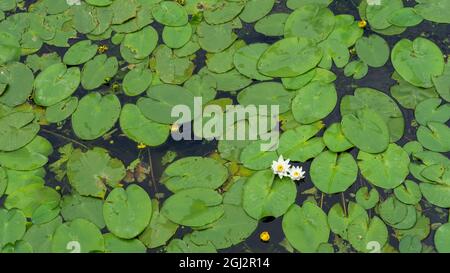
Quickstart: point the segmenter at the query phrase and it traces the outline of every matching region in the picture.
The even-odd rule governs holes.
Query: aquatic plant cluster
[[[207,252],[228,251],[244,244],[250,238],[261,238],[261,246],[277,243],[273,251],[315,252],[450,252],[450,228],[447,211],[450,206],[450,128],[450,65],[448,61],[449,40],[437,42],[425,34],[440,26],[450,24],[450,0],[354,0],[353,15],[333,12],[330,7],[345,0],[41,0],[35,1],[1,0],[0,9],[0,252]],[[154,172],[150,153],[170,140],[171,131],[180,130],[170,112],[174,106],[192,103],[195,97],[201,97],[204,105],[218,105],[225,111],[227,105],[279,105],[281,134],[277,150],[260,150],[260,140],[217,140],[215,150],[203,156],[180,156],[171,150],[158,162],[165,167],[161,176]],[[395,84],[387,92],[363,86],[352,86],[352,94],[344,94],[336,84],[341,78],[352,82],[369,77],[374,70],[393,66]],[[119,139],[128,139],[136,148],[135,161],[126,162],[111,151]],[[433,27],[411,39],[403,38],[402,34],[427,22]],[[280,223],[279,234],[264,229],[268,220]],[[405,112],[414,114],[412,125],[407,123]],[[265,39],[250,43],[250,35]],[[391,47],[387,41],[392,37],[399,37]],[[246,117],[231,126],[249,122]],[[414,135],[406,139],[405,131]]]

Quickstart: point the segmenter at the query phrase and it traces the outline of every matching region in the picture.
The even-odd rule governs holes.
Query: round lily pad
[[[288,178],[281,179],[274,177],[274,174],[268,170],[260,171],[253,174],[245,183],[243,197],[243,207],[248,215],[258,220],[269,216],[278,217],[284,214],[294,202],[297,192],[295,183]]]
[[[347,211],[345,211],[340,203],[337,203],[333,205],[328,213],[328,218],[327,218],[331,231],[346,240],[348,240],[348,234],[347,230],[350,223],[354,220],[360,217],[368,219],[368,215],[364,208],[358,203],[350,202],[349,201]]]
[[[59,63],[51,66],[42,71],[36,78],[34,84],[35,91],[34,94],[34,100],[38,105],[47,106],[51,106],[71,96],[77,89],[80,83],[80,71],[78,67],[67,68],[65,64]]]
[[[372,67],[381,67],[388,61],[389,57],[390,50],[388,45],[386,41],[380,36],[375,34],[370,36],[360,38],[356,43],[355,48],[359,58],[367,64]]]
[[[288,241],[294,248],[303,253],[312,253],[316,252],[320,244],[328,242],[330,231],[328,226],[326,214],[316,205],[310,202],[305,202],[302,207],[295,205],[291,206],[291,207],[283,218],[282,227]]]
[[[82,151],[78,150],[73,151],[67,164],[67,175],[70,183],[75,190],[80,194],[84,196],[90,196],[104,198],[106,191],[106,185],[114,187],[120,182],[125,175],[125,169],[121,161],[110,157],[108,153],[103,149],[99,148],[95,148],[84,153]]]
[[[334,14],[327,8],[322,8],[318,5],[303,5],[290,14],[285,24],[285,29],[284,33],[285,37],[301,37],[311,39],[315,43],[325,40],[330,34],[333,30],[335,25],[335,21]]]
[[[15,36],[7,32],[0,32],[0,64],[4,64],[13,61],[18,61],[20,56],[20,46],[19,42]]]
[[[167,26],[182,26],[188,23],[188,16],[184,8],[179,4],[175,1],[161,1],[160,3],[154,6],[152,10],[152,14],[155,20],[160,23]]]
[[[45,118],[48,122],[55,123],[60,122],[66,119],[72,115],[74,113],[78,106],[78,98],[73,96],[59,102],[47,108],[45,114]]]
[[[131,139],[139,143],[142,143],[148,146],[157,146],[163,144],[167,139],[169,135],[169,126],[164,124],[160,124],[148,119],[142,114],[140,110],[136,105],[132,104],[126,104],[123,108],[120,115],[120,126],[125,135]]]
[[[352,143],[348,141],[343,132],[340,123],[334,123],[328,127],[325,131],[323,137],[323,141],[329,150],[330,150],[334,152],[343,152],[353,147]]]
[[[120,114],[121,108],[120,102],[117,96],[111,94],[104,96],[97,92],[93,92],[83,97],[79,102],[77,110],[73,113],[72,120],[72,126],[75,133],[79,138],[86,140],[91,140],[99,138],[110,130],[114,125],[118,119]]]
[[[142,232],[146,228],[150,221],[152,213],[152,209],[150,197],[148,196],[147,192],[137,185],[131,185],[125,189],[119,188],[114,189],[108,196],[103,206],[103,213],[106,225],[113,234],[123,239],[129,239],[133,238]]]
[[[63,58],[63,62],[68,65],[79,65],[84,63],[88,61],[93,58],[96,54],[97,52],[98,46],[94,44],[89,40],[85,40],[78,42],[73,45],[68,49]]]
[[[0,116],[0,151],[7,151],[7,152],[16,150],[22,147],[31,142],[38,132],[40,127],[35,121],[35,114],[28,112],[13,112],[8,115],[4,116]]]
[[[410,83],[418,87],[429,88],[433,86],[432,77],[441,75],[443,73],[445,64],[442,53],[438,46],[431,41],[424,38],[420,37],[412,41],[405,39],[403,39],[394,46],[391,56],[391,60],[395,69],[401,76],[403,78]]]
[[[223,199],[222,196],[212,189],[202,188],[192,188],[188,189],[182,190],[169,197],[164,203],[160,212],[165,215],[171,221],[181,225],[195,227],[200,227],[214,222],[224,215],[224,208],[222,203]]]
[[[358,251],[363,252],[368,252],[372,250],[370,242],[373,242],[381,248],[386,244],[388,237],[388,231],[386,226],[381,219],[376,216],[370,220],[365,217],[358,217],[351,222],[348,227],[348,235],[349,241],[354,248]]]
[[[8,210],[0,209],[0,248],[10,243],[13,243],[20,239],[24,236],[26,228],[26,219],[24,213],[17,209]]]
[[[326,117],[333,111],[336,106],[337,100],[337,93],[334,84],[330,83],[312,82],[298,91],[297,95],[292,102],[292,112],[295,119],[302,124],[310,124]]]
[[[417,137],[419,142],[427,149],[437,152],[450,152],[450,129],[447,125],[437,122],[428,122],[426,126],[420,126],[417,132]]]
[[[387,149],[387,150],[379,154],[372,154],[362,151],[359,152],[358,157],[358,164],[362,174],[368,181],[377,186],[387,189],[393,189],[400,185],[405,179],[409,172],[408,166],[410,162],[408,154],[400,147],[395,144],[390,144]]]
[[[234,55],[234,65],[239,72],[244,75],[252,79],[263,81],[265,80],[269,80],[272,78],[261,74],[257,69],[257,65],[258,61],[263,53],[269,48],[269,45],[264,43],[255,43],[238,49]]]
[[[99,229],[92,223],[83,219],[76,219],[76,220],[62,224],[56,230],[53,236],[52,247],[52,252],[57,253],[79,253],[100,252],[104,252],[104,239]]]
[[[210,158],[194,157],[187,157],[176,161],[166,168],[161,178],[161,183],[165,184],[167,188],[173,192],[178,192],[178,191],[190,188],[203,188],[216,189],[222,185],[228,177],[228,169],[220,163],[220,162]]]
[[[151,84],[153,77],[151,70],[147,69],[136,68],[129,71],[125,76],[123,80],[123,88],[126,95],[131,96],[137,96],[143,93]]]
[[[370,153],[380,153],[387,149],[389,142],[389,130],[385,122],[379,114],[372,110],[368,109],[356,111],[356,114],[348,114],[343,116],[341,124],[345,137],[358,148],[363,151]]]
[[[343,192],[353,184],[356,180],[358,172],[358,167],[352,155],[348,153],[337,154],[329,151],[325,151],[313,159],[310,171],[311,179],[315,186],[321,191],[328,194]]]
[[[292,37],[281,40],[271,45],[262,55],[258,62],[258,71],[263,74],[270,77],[293,77],[298,76],[312,69],[318,64],[322,57],[322,50],[315,46],[313,42],[305,38]]]
[[[282,84],[274,82],[265,82],[250,86],[245,89],[238,94],[237,99],[240,105],[246,106],[251,105],[278,105],[280,113],[284,113],[289,110],[291,101],[293,97],[293,94],[285,89]]]

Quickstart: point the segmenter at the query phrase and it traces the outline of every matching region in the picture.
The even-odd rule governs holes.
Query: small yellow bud
[[[105,52],[109,49],[107,45],[100,45],[98,48],[98,52],[101,54]]]
[[[147,146],[145,144],[141,143],[140,142],[137,146],[138,149],[145,149]]]
[[[268,242],[270,240],[270,236],[269,232],[265,231],[260,234],[260,238],[262,242]]]
[[[367,25],[367,20],[366,22],[363,18],[362,20],[358,21],[358,27],[361,28],[365,28]]]

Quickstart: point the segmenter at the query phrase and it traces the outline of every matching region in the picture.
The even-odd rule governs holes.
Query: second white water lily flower
[[[304,172],[302,167],[292,167],[289,171],[289,175],[292,180],[297,181],[298,181],[304,178],[306,173],[307,172]]]
[[[272,168],[273,172],[279,176],[279,178],[284,178],[282,177],[288,176],[288,172],[290,168],[289,162],[291,161],[289,159],[285,160],[284,159],[282,155],[281,154],[279,158],[277,161],[273,161],[272,166]]]

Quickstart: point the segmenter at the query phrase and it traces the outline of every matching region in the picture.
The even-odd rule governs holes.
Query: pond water
[[[42,126],[39,134],[51,142],[56,151],[48,157],[51,164],[60,158],[56,150],[71,142],[76,148],[101,147],[109,151],[111,156],[121,160],[126,167],[137,158],[141,159],[143,163],[151,169],[151,173],[144,182],[138,184],[153,198],[159,198],[161,205],[172,193],[158,181],[166,167],[162,164],[163,158],[169,150],[177,154],[176,159],[192,156],[208,157],[217,151],[217,141],[174,141],[170,137],[166,143],[160,146],[143,149],[139,149],[136,143],[123,135],[118,122],[108,138],[101,138],[91,141],[82,141],[73,134],[71,122],[65,122],[62,126],[52,125]],[[285,239],[285,235],[282,229],[282,216],[275,219],[269,217],[262,220],[254,232],[243,242],[218,252],[289,252],[282,244]],[[390,88],[397,83],[391,77],[394,72],[394,68],[390,60],[380,68],[370,67],[367,75],[359,80],[344,76],[344,70],[333,65],[332,70],[337,76],[335,83],[338,96],[337,106],[345,95],[353,95],[355,88],[360,87],[368,87],[376,89],[390,96]],[[397,42],[404,38],[413,40],[417,37],[424,37],[434,42],[444,54],[448,56],[450,46],[449,37],[450,29],[448,24],[439,24],[425,20],[418,25],[410,28],[398,35],[388,36],[383,35],[391,50]],[[355,200],[355,194],[362,186],[373,187],[359,172],[356,182],[343,193],[335,194],[301,194],[315,187],[308,174],[303,182],[297,183],[298,196],[295,204],[302,204],[308,198],[315,198],[320,207],[327,213],[335,203],[347,203]],[[243,23],[243,27],[236,31],[238,37],[248,44],[259,43],[273,44],[282,37],[268,37],[254,30],[254,24]],[[400,146],[417,139],[414,110],[400,107],[405,120],[405,129],[403,137],[397,142]],[[334,0],[328,7],[335,15],[342,14],[348,14],[354,16],[356,20],[360,19],[358,11],[359,0]],[[420,203],[423,209],[424,215],[430,219],[431,224],[438,223],[446,223],[448,219],[448,210],[435,207],[431,205],[423,198]],[[49,187],[61,186],[60,194],[65,195],[72,193],[72,188],[67,181],[61,183],[56,181],[52,172],[47,172],[45,179]],[[206,65],[206,53],[203,49],[196,53],[194,74]],[[109,40],[96,43],[108,46],[107,54],[122,59],[119,46],[112,44]],[[326,126],[341,121],[342,117],[338,106],[323,121]],[[62,57],[67,49],[44,44],[37,54],[57,52]],[[291,13],[284,0],[278,0],[270,13]],[[398,240],[394,237],[395,230],[388,225],[389,238],[388,243],[398,250]],[[129,97],[122,94],[118,94],[121,104],[135,103],[137,98]],[[175,238],[181,238],[192,231],[189,227],[178,229]],[[433,246],[434,231],[433,228],[427,238],[422,241],[424,245]],[[260,234],[264,231],[268,231],[271,236],[270,242],[266,243],[260,240]],[[236,98],[235,94],[227,92],[218,92],[217,98]],[[328,241],[335,246],[336,251],[340,250],[335,236],[332,232]],[[386,191],[379,189],[380,199],[384,200],[393,190]],[[80,98],[87,92],[80,87],[74,95]],[[87,38],[83,35],[79,35],[78,39],[70,39],[70,45]],[[162,24],[154,23],[153,25],[161,36],[163,28]],[[406,7],[413,7],[418,3],[408,0],[403,2]],[[311,159],[302,165],[309,175]],[[112,83],[101,86],[100,91],[106,91],[112,88]],[[364,31],[364,35],[368,36],[375,33],[369,26]],[[356,158],[359,150],[353,147],[349,152]],[[161,252],[165,249],[161,247],[146,251],[150,252]],[[25,8],[36,2],[32,0],[25,0]],[[6,195],[0,198],[0,208],[5,201]],[[372,216],[377,214],[373,208],[367,211]],[[409,174],[408,179],[414,180],[413,176]],[[448,158],[450,153],[442,153]],[[353,60],[358,56],[352,55]],[[355,251],[348,247],[349,251]],[[282,82],[277,79],[273,81]],[[319,136],[324,133],[320,131]]]

